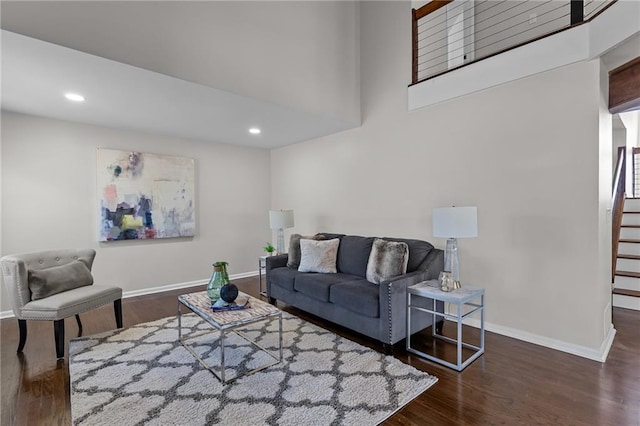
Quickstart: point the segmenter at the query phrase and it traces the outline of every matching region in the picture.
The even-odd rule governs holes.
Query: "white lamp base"
[[[452,273],[452,277],[454,284],[454,288],[460,288],[459,270],[458,263],[458,258],[457,239],[453,238],[448,238],[446,244],[445,255],[445,259],[444,270]]]
[[[279,228],[277,231],[277,235],[276,250],[277,254],[283,254],[285,253],[284,238],[284,232],[283,228]]]

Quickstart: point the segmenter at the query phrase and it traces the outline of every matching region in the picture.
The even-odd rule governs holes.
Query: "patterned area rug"
[[[288,314],[283,312],[284,348],[284,362],[223,385],[190,354],[177,340],[177,319],[173,317],[101,334],[70,340],[71,404],[73,423],[77,425],[200,425],[211,424],[234,425],[371,425],[380,423],[435,383],[437,378]],[[233,377],[274,360],[266,353],[232,332],[225,342],[226,375]],[[277,353],[278,320],[271,320],[244,327],[242,331],[265,348]],[[220,367],[217,333],[207,333],[190,341],[190,345],[211,365]],[[183,334],[197,335],[213,329],[196,315],[183,315]]]

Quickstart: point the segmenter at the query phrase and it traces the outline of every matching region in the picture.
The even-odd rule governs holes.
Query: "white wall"
[[[116,284],[129,291],[206,279],[211,276],[213,261],[226,260],[230,262],[230,275],[257,271],[257,257],[262,254],[263,243],[272,239],[268,225],[270,166],[269,151],[150,135],[10,113],[2,111],[2,190],[1,255],[46,249],[84,247],[97,249],[97,255],[93,270],[96,282]],[[97,243],[96,147],[139,151],[193,157],[196,161],[196,197],[197,229],[195,238]],[[0,311],[11,310],[3,286]]]
[[[3,29],[190,81],[317,114],[338,118],[351,123],[360,123],[359,98],[359,45],[358,2],[336,1],[195,1],[68,2],[53,1],[49,2],[2,2],[2,25]]]
[[[296,232],[328,231],[369,235],[423,238],[443,247],[444,241],[431,237],[431,209],[451,205],[479,206],[479,238],[459,241],[462,282],[487,288],[487,320],[492,329],[598,359],[606,335],[612,330],[603,295],[608,289],[609,261],[604,262],[610,242],[602,248],[611,182],[611,127],[605,144],[599,140],[601,114],[600,63],[595,61],[568,66],[429,107],[407,112],[407,84],[410,78],[410,3],[372,2],[361,4],[362,128],[272,151],[272,205],[284,205],[296,211]],[[608,152],[603,162],[601,149]]]

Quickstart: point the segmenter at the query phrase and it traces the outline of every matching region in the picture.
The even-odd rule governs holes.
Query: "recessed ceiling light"
[[[71,101],[77,102],[81,102],[85,101],[85,97],[79,94],[73,93],[67,93],[63,96],[65,96],[65,98]]]
[[[261,133],[261,131],[260,129],[256,127],[253,127],[249,129],[249,132],[252,134],[256,135]]]

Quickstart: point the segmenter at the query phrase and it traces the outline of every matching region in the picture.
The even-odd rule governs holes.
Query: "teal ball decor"
[[[237,286],[234,286],[236,285],[230,283],[223,286],[220,291],[220,296],[222,300],[228,303],[232,303],[237,297],[239,292]]]

